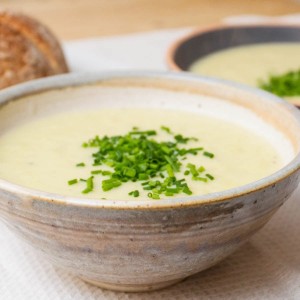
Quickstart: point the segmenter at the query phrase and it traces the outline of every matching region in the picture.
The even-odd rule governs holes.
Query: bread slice
[[[25,81],[37,78],[68,72],[68,67],[61,47],[58,41],[52,33],[42,24],[32,18],[19,13],[0,11],[0,88],[2,88]]]

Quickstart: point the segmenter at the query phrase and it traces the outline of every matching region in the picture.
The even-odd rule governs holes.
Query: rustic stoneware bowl
[[[200,196],[160,200],[117,201],[76,198],[67,197],[26,188],[0,179],[0,216],[14,232],[55,265],[64,269],[88,282],[105,288],[124,291],[143,291],[161,288],[175,283],[189,276],[214,265],[232,253],[256,232],[265,225],[275,212],[294,191],[299,181],[300,151],[300,121],[299,112],[292,106],[269,94],[253,89],[216,80],[183,74],[142,73],[112,74],[72,74],[34,81],[1,91],[0,96],[0,134],[16,124],[35,117],[41,117],[57,111],[81,110],[87,108],[99,108],[99,104],[113,107],[117,105],[113,96],[104,105],[101,99],[103,92],[107,87],[125,92],[122,101],[126,101],[128,89],[138,105],[144,101],[142,95],[147,95],[148,102],[152,95],[154,100],[161,91],[183,96],[192,94],[195,99],[209,96],[239,106],[262,118],[291,142],[294,151],[293,158],[282,169],[271,175],[255,182],[229,190]],[[164,106],[163,96],[159,101]]]
[[[265,24],[239,25],[225,25],[222,24],[202,29],[186,36],[176,41],[171,45],[167,54],[167,62],[171,70],[188,71],[190,67],[195,61],[215,52],[233,47],[252,44],[275,42],[300,42],[300,26],[294,25]],[[299,107],[300,107],[300,100],[290,100],[290,102]]]

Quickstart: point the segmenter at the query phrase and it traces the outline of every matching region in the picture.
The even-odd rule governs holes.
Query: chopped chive
[[[174,193],[166,191],[165,194],[165,196],[174,196]]]
[[[167,188],[166,191],[169,192],[174,193],[175,194],[179,192],[179,189],[177,188]]]
[[[139,197],[139,191],[138,190],[134,190],[134,191],[129,192],[129,196],[130,195],[134,197]]]
[[[99,174],[100,174],[104,171],[100,170],[93,170],[92,172],[91,170],[91,174],[96,174],[94,175]]]
[[[189,175],[190,173],[189,169],[188,171],[187,169],[184,173],[184,175]]]
[[[204,175],[210,179],[210,180],[214,180],[215,179],[212,175],[207,173],[207,174]]]
[[[177,142],[180,143],[186,144],[187,142],[192,140],[193,141],[198,141],[198,139],[193,137],[184,137],[180,134],[176,135],[174,137]]]
[[[81,162],[82,163],[78,163],[77,162],[76,167],[84,167],[85,165],[85,163]]]
[[[114,188],[118,187],[123,183],[120,180],[113,178],[105,180],[102,181],[102,190],[104,191],[108,191]]]
[[[93,176],[89,177],[86,181],[86,188],[81,192],[84,194],[88,193],[92,191],[93,191],[94,184],[93,183]]]
[[[166,155],[165,156],[165,160],[167,161],[174,171],[179,171],[179,169],[175,162],[171,159],[172,158]]]
[[[207,182],[207,178],[199,177],[192,177],[192,179],[198,181]]]
[[[131,177],[135,177],[136,173],[136,170],[132,168],[124,168],[123,173],[124,176]]]
[[[171,149],[166,146],[162,146],[162,148],[161,148],[163,152],[164,152],[169,155],[172,151]]]
[[[158,184],[154,181],[149,181],[149,185],[150,187],[154,187]]]
[[[171,130],[169,130],[171,129],[165,126],[161,126],[160,128],[162,128],[160,129],[170,134],[172,134]]]
[[[161,199],[160,198],[159,194],[155,193],[152,194],[152,199],[159,200],[157,199]]]
[[[148,186],[143,187],[144,190],[152,190],[152,187]]]
[[[184,178],[181,179],[176,181],[176,183],[181,183],[187,180]]]
[[[166,167],[166,170],[168,174],[170,177],[174,177],[174,173],[172,168],[171,165],[168,164]]]
[[[78,181],[77,179],[71,179],[73,180],[69,180],[68,183],[70,185],[76,184]]]
[[[188,195],[192,195],[192,194],[191,190],[187,187],[184,187],[182,191],[184,193]]]
[[[188,163],[187,166],[189,168],[190,172],[193,176],[198,176],[199,173],[198,172],[196,169],[196,166],[194,164]]]
[[[144,173],[140,173],[138,176],[138,179],[141,180],[145,180],[149,179],[149,178],[148,174]]]
[[[202,166],[201,165],[198,169],[199,174],[200,173],[205,171],[206,169]]]
[[[146,131],[133,131],[128,134],[135,135],[143,135],[152,136],[157,134],[158,133],[154,130],[150,130]]]
[[[112,174],[112,172],[108,171],[102,171],[102,175],[104,176],[108,176]]]
[[[205,152],[204,150],[203,155],[210,158],[214,158],[214,154],[206,151]]]

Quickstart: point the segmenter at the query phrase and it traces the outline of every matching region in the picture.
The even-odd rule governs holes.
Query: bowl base
[[[144,292],[158,290],[175,284],[185,279],[185,278],[167,281],[158,283],[150,284],[116,284],[97,281],[92,280],[81,277],[80,277],[83,281],[101,288],[115,291],[128,292]]]

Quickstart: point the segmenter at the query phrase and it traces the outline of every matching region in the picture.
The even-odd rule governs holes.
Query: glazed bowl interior
[[[168,54],[168,63],[171,69],[178,70],[188,71],[190,67],[195,61],[215,52],[233,47],[241,46],[245,45],[275,42],[300,42],[300,27],[291,25],[245,25],[225,26],[221,26],[194,33],[174,43],[171,47]]]
[[[225,81],[202,78],[197,76],[181,74],[163,74],[149,73],[145,75],[137,73],[128,74],[77,74],[55,77],[26,84],[7,90],[0,95],[1,106],[0,113],[0,134],[18,125],[25,123],[29,120],[40,119],[56,113],[82,111],[118,107],[127,108],[133,107],[171,109],[186,111],[196,111],[213,116],[245,126],[249,126],[257,132],[264,132],[279,150],[286,159],[284,167],[276,173],[255,182],[229,190],[200,196],[181,197],[156,201],[143,200],[135,201],[117,200],[119,201],[84,199],[52,194],[18,186],[4,180],[0,180],[0,188],[16,191],[29,195],[41,196],[46,200],[87,206],[108,207],[141,208],[174,207],[183,205],[215,202],[220,201],[270,185],[293,172],[299,168],[300,132],[299,113],[290,105],[273,96],[255,89],[236,84],[230,84]]]

